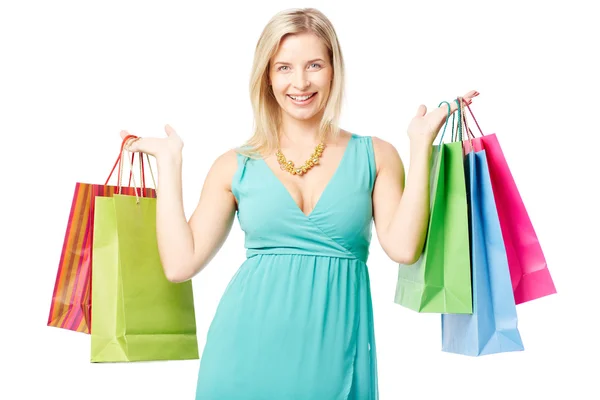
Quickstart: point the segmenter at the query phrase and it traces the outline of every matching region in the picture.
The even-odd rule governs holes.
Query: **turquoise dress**
[[[300,400],[378,399],[377,364],[369,275],[366,264],[372,232],[372,193],[376,171],[371,137],[352,134],[341,161],[312,212],[308,216],[299,208],[283,184],[262,159],[250,159],[238,154],[238,168],[232,183],[232,191],[239,203],[237,217],[244,233],[247,257],[226,288],[208,332],[206,344],[202,356],[197,384],[196,399],[211,400]]]

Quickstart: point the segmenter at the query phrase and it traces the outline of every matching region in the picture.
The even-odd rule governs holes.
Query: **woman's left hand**
[[[443,125],[448,115],[448,106],[443,103],[440,107],[428,113],[425,105],[420,105],[415,116],[411,121],[408,127],[408,135],[411,142],[411,147],[416,146],[419,148],[428,148],[432,145],[440,129]],[[473,90],[466,93],[462,98],[465,104],[470,105],[473,98],[480,94]],[[450,112],[454,112],[459,108],[455,100],[449,101],[451,107]]]

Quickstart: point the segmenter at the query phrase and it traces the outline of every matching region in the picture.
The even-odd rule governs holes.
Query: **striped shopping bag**
[[[95,197],[111,197],[116,193],[127,195],[135,195],[136,187],[126,186],[113,186],[108,184],[117,166],[121,167],[121,151],[104,185],[76,182],[55,282],[47,324],[49,326],[91,334],[91,278],[93,233]],[[139,195],[146,197],[156,197],[154,189],[145,187],[143,160],[140,154],[140,168],[142,172],[142,188],[137,188]],[[132,135],[124,138],[121,148]],[[122,177],[118,176],[119,182]]]

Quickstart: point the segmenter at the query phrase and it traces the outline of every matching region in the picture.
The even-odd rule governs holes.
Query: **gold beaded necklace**
[[[302,176],[304,174],[313,167],[319,163],[319,158],[320,158],[325,147],[324,142],[320,142],[316,147],[314,151],[309,158],[301,167],[295,167],[294,162],[290,160],[286,160],[286,158],[279,148],[276,153],[276,156],[281,169],[286,171],[293,175],[298,175]]]

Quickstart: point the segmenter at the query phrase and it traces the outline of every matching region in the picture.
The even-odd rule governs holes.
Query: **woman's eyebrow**
[[[319,61],[324,62],[324,60],[320,58],[314,58],[316,59],[312,59],[306,62],[308,65],[308,63],[312,63],[316,61]],[[275,64],[273,65],[280,64],[291,64],[291,63],[284,61],[277,61],[273,63]]]

